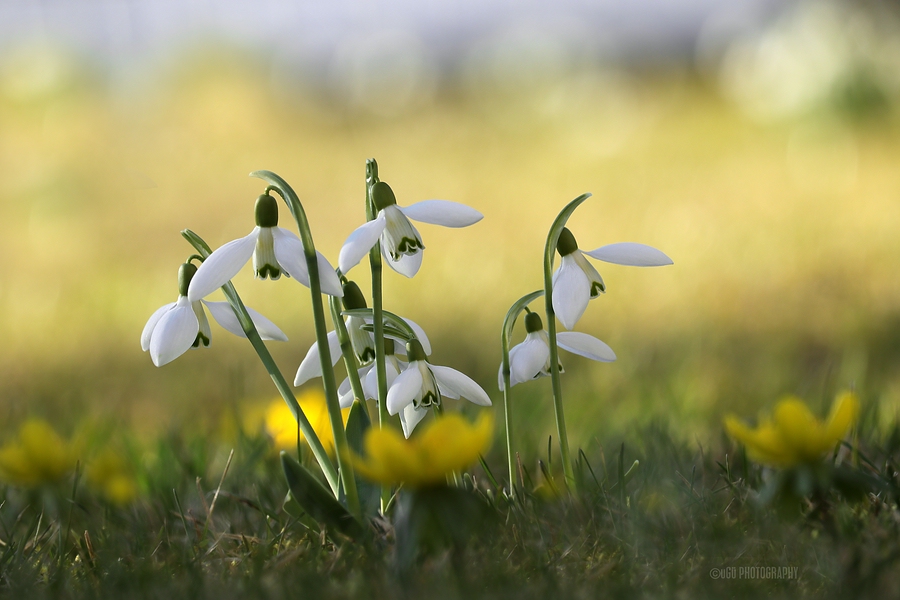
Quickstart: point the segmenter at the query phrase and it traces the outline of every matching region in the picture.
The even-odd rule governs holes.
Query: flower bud
[[[276,227],[278,223],[278,208],[276,199],[267,193],[265,193],[257,198],[255,206],[255,219],[257,226],[264,227]]]
[[[363,308],[367,308],[366,300],[359,287],[354,281],[348,281],[342,285],[343,292],[342,303],[346,310],[358,309]]]

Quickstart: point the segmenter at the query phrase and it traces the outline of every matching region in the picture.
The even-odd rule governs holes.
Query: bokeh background
[[[837,390],[855,385],[865,402],[867,418],[890,423],[900,408],[900,127],[900,16],[895,2],[658,0],[587,2],[341,2],[321,3],[122,0],[0,3],[0,423],[10,427],[31,414],[46,417],[66,431],[83,419],[106,418],[147,436],[176,425],[215,428],[229,413],[274,397],[274,388],[249,346],[213,325],[213,344],[157,370],[139,348],[139,334],[155,308],[176,298],[176,268],[192,252],[178,232],[190,227],[215,247],[250,232],[254,200],[264,186],[246,175],[254,169],[274,170],[291,184],[304,202],[318,247],[334,262],[344,238],[364,219],[364,162],[374,156],[402,206],[428,197],[459,201],[483,211],[484,221],[462,231],[422,225],[426,259],[415,280],[385,272],[386,307],[420,322],[433,340],[433,361],[466,371],[498,399],[499,331],[509,304],[541,286],[541,255],[548,226],[562,206],[584,191],[594,193],[569,222],[583,249],[632,240],[661,248],[676,261],[672,268],[640,269],[598,264],[609,293],[592,303],[577,328],[607,341],[620,359],[609,365],[563,355],[570,433],[581,446],[656,420],[684,439],[715,440],[726,412],[752,417],[786,393],[796,393],[824,411]],[[272,350],[290,379],[313,339],[308,292],[294,281],[254,282],[247,268],[235,281],[246,302],[278,323],[291,339]],[[537,452],[553,429],[548,379],[514,388],[524,447]],[[365,289],[369,278],[361,266],[350,273]]]

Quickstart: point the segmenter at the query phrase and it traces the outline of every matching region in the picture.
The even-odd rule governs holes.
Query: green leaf
[[[363,532],[362,526],[348,511],[316,478],[286,452],[282,451],[281,456],[282,467],[292,496],[305,512],[321,524],[324,524],[352,538],[359,538]]]
[[[366,431],[371,427],[371,422],[365,404],[356,399],[351,408],[345,428],[348,443],[351,450],[361,456],[363,455],[363,441]]]
[[[364,454],[363,443],[366,432],[371,428],[371,421],[364,403],[357,400],[352,405],[345,428],[348,444],[352,452],[361,456]],[[375,485],[357,476],[356,481],[363,514],[367,516],[373,516],[379,511],[381,502],[381,491],[380,486]]]

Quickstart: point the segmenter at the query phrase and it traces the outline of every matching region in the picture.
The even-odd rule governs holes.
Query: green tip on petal
[[[534,312],[529,312],[525,318],[525,327],[527,333],[532,333],[537,332],[543,330],[543,325],[542,320],[539,314]]]
[[[393,192],[389,185],[381,181],[374,183],[372,190],[372,197],[377,211],[382,210],[387,207],[396,204],[396,200]]]
[[[188,296],[188,288],[192,278],[197,271],[197,267],[189,262],[186,262],[179,267],[178,278],[179,294],[182,296]]]
[[[418,339],[414,338],[407,342],[406,346],[408,361],[411,363],[415,361],[422,361],[426,360],[426,355],[421,343]]]
[[[255,206],[255,216],[256,224],[261,227],[276,227],[278,223],[278,208],[276,199],[267,193],[258,197]]]
[[[383,343],[384,341],[384,348],[385,356],[389,356],[395,354],[395,341],[390,338],[384,338]]]
[[[353,281],[348,281],[342,285],[343,295],[342,302],[345,309],[347,310],[367,308],[367,304],[365,298],[358,285]]]
[[[561,257],[562,256],[566,256],[578,250],[578,245],[574,236],[568,228],[564,227],[560,233],[557,244],[557,249]]]

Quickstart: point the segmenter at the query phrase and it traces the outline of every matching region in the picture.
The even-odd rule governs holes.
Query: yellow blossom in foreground
[[[0,477],[12,484],[27,487],[36,487],[44,484],[57,482],[71,471],[75,463],[74,453],[71,448],[47,422],[39,419],[30,419],[20,427],[17,438],[6,443],[0,449]]]
[[[448,474],[460,470],[474,462],[490,448],[493,431],[493,420],[490,413],[482,412],[476,423],[471,424],[459,414],[451,413],[435,419],[419,435],[407,440],[399,430],[370,428],[367,432],[363,441],[366,458],[350,456],[355,468],[360,475],[375,482],[388,485],[404,483],[412,488],[442,483]]]
[[[122,456],[114,450],[107,448],[86,465],[86,479],[89,484],[109,501],[118,505],[126,505],[133,501],[138,493],[136,481]]]
[[[301,440],[305,440],[303,433],[299,430],[297,422],[284,400],[280,396],[271,402],[266,410],[264,421],[265,430],[272,438],[277,449],[289,449],[296,448],[298,432]],[[296,398],[299,404],[326,451],[330,454],[334,454],[334,442],[326,400],[322,391],[318,389],[311,389]],[[344,424],[346,424],[350,412],[350,408],[341,410]]]
[[[749,456],[755,461],[777,467],[786,468],[818,461],[840,441],[855,422],[859,412],[859,400],[853,392],[844,392],[836,398],[827,421],[823,423],[814,416],[803,402],[791,395],[777,403],[772,417],[763,419],[756,429],[751,429],[731,415],[724,420],[729,435],[745,445]]]

